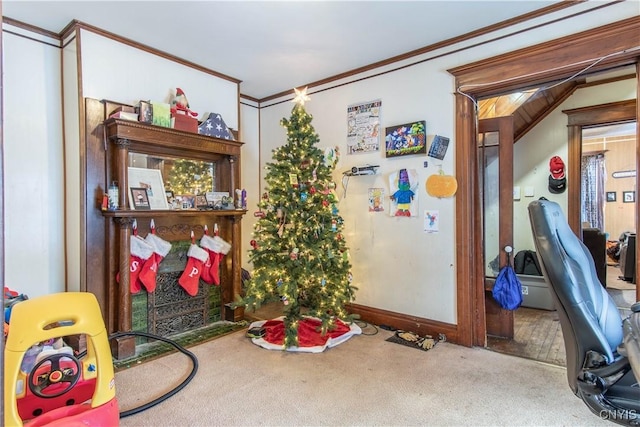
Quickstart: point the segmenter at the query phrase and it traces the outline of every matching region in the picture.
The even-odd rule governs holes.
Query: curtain
[[[582,156],[581,173],[581,198],[582,202],[581,217],[582,223],[587,222],[592,227],[604,231],[604,217],[605,189],[604,187],[606,174],[604,158],[604,153],[598,153],[596,154],[586,154]]]

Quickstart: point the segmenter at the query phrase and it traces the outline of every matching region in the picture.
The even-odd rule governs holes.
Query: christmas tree
[[[281,119],[281,125],[287,129],[287,143],[273,151],[273,162],[267,164],[266,189],[258,205],[263,215],[255,225],[250,256],[254,269],[247,285],[242,303],[249,309],[257,308],[266,301],[281,300],[284,305],[285,348],[298,345],[298,323],[305,316],[316,317],[322,321],[321,333],[324,334],[335,326],[336,320],[351,321],[351,316],[346,312],[345,305],[354,299],[355,287],[351,286],[350,262],[343,232],[343,221],[338,212],[335,190],[336,185],[331,176],[337,158],[325,158],[323,151],[316,146],[320,139],[311,124],[312,116],[305,111],[304,102],[309,99],[305,90],[298,91],[290,119]]]

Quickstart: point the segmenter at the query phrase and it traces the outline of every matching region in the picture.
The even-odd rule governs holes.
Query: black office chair
[[[543,274],[551,292],[558,313],[566,350],[567,375],[570,388],[597,415],[623,425],[640,425],[640,390],[637,379],[640,375],[640,303],[633,304],[631,316],[623,321],[622,317],[615,304],[603,286],[599,283],[594,262],[589,251],[571,230],[558,204],[547,200],[538,200],[530,203],[528,209],[537,254]]]

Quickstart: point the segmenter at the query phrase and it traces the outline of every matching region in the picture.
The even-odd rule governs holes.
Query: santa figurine
[[[178,87],[176,90],[176,94],[173,99],[171,103],[172,104],[171,111],[174,115],[178,112],[194,117],[198,117],[198,113],[191,111],[187,98],[182,89]]]

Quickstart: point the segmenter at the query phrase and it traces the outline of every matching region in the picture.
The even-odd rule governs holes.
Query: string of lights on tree
[[[286,128],[287,143],[273,151],[273,161],[266,165],[266,187],[258,206],[262,216],[255,225],[251,245],[250,259],[254,268],[241,303],[248,309],[256,309],[266,302],[280,299],[284,305],[285,348],[298,345],[298,324],[303,316],[316,317],[322,321],[322,333],[334,328],[336,319],[352,321],[344,306],[353,300],[356,288],[352,285],[351,266],[343,231],[343,220],[337,209],[336,183],[332,180],[332,172],[335,167],[335,158],[326,159],[322,150],[317,147],[319,139],[312,125],[312,116],[306,112],[304,104],[309,98],[305,90],[297,91],[290,119],[281,119],[281,125]]]
[[[168,175],[166,190],[171,191],[177,195],[195,195],[209,191],[213,191],[214,187],[213,185],[215,172],[214,165],[208,162],[188,160],[186,159],[176,159],[173,163],[170,173]]]

